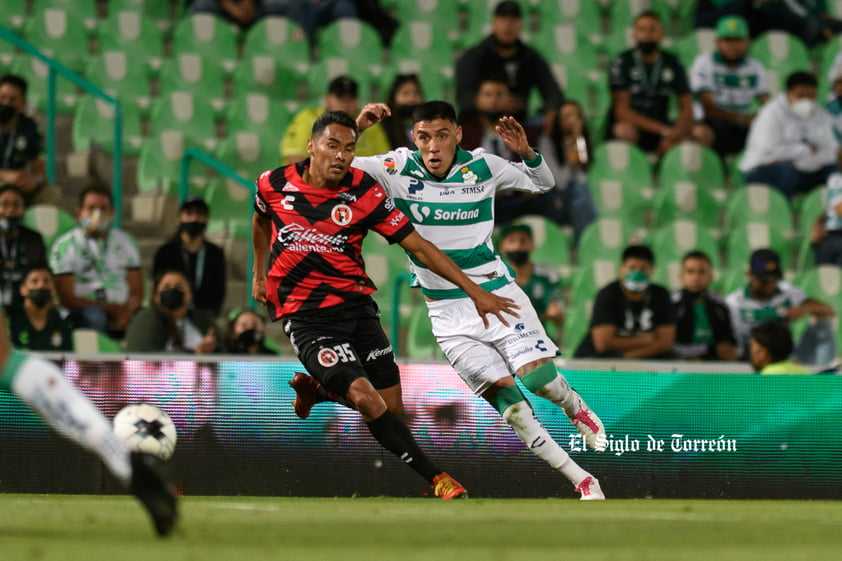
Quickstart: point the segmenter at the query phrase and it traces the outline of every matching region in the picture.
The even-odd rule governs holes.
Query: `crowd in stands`
[[[462,127],[462,148],[481,148],[515,161],[493,128],[501,115],[515,115],[554,173],[556,188],[542,195],[505,194],[495,199],[500,249],[569,356],[599,357],[742,360],[756,365],[752,327],[766,320],[794,322],[793,358],[810,365],[828,365],[838,352],[840,299],[826,301],[796,286],[809,272],[842,272],[842,79],[841,22],[825,2],[710,0],[675,3],[654,0],[634,14],[628,2],[453,1],[428,14],[412,0],[189,0],[168,4],[170,33],[177,22],[204,16],[233,25],[243,54],[256,34],[298,29],[307,47],[302,61],[280,37],[269,84],[247,78],[249,69],[267,64],[259,55],[234,61],[235,69],[219,76],[225,91],[191,91],[191,114],[221,96],[201,137],[225,163],[252,181],[260,170],[303,160],[312,122],[325,111],[342,110],[354,116],[367,101],[387,101],[392,114],[359,138],[357,155],[372,155],[412,144],[411,111],[423,101],[443,97],[454,100]],[[235,211],[247,222],[252,210],[247,196],[236,211],[219,184],[179,202],[176,233],[156,251],[153,264],[142,263],[137,240],[114,224],[113,194],[101,183],[83,190],[75,210],[76,227],[49,241],[22,223],[26,207],[62,204],[62,190],[45,178],[43,135],[27,110],[44,104],[26,102],[36,75],[9,73],[0,79],[0,229],[2,297],[21,346],[66,351],[72,329],[91,329],[120,341],[128,351],[274,353],[262,316],[246,309],[229,313],[231,248],[213,236],[237,230]],[[755,216],[753,202],[733,211],[728,202],[740,191],[760,196],[762,208],[784,197],[786,225]],[[367,63],[350,46],[342,65],[333,64],[345,34],[363,39],[371,30],[380,42]],[[177,36],[163,33],[163,69],[149,91],[162,95],[177,54]],[[141,134],[162,134],[177,126],[153,103],[153,110],[141,109]],[[559,238],[538,237],[522,220],[539,216]],[[266,97],[269,122],[258,125],[249,94]],[[682,234],[668,253],[660,242],[679,222]],[[255,136],[248,150],[221,151],[241,139],[241,133]],[[199,51],[198,63],[215,67],[223,63]],[[555,257],[544,247],[536,260],[539,244],[560,242]],[[783,336],[760,332],[758,346]],[[268,32],[267,22],[292,22]],[[110,17],[109,6],[100,3],[100,18]],[[185,132],[184,147],[198,144]],[[338,27],[354,20],[360,28]]]

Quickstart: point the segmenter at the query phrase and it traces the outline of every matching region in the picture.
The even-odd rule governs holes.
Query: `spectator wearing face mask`
[[[387,103],[392,113],[381,120],[381,125],[385,131],[392,149],[407,147],[415,150],[416,146],[411,134],[412,126],[412,114],[415,108],[424,101],[424,95],[419,76],[415,74],[401,74],[396,76],[392,84],[387,97]]]
[[[154,281],[151,307],[142,308],[134,317],[128,327],[126,334],[126,350],[130,352],[167,352],[204,354],[216,352],[220,346],[215,334],[213,316],[205,310],[196,309],[191,307],[193,295],[187,278],[182,271],[175,270],[161,272]]]
[[[193,307],[209,311],[215,318],[219,316],[225,300],[226,288],[226,262],[223,250],[218,246],[208,241],[204,236],[209,216],[209,207],[203,199],[196,197],[188,197],[181,205],[178,216],[179,228],[172,238],[158,249],[154,257],[152,273],[153,278],[166,270],[177,270],[183,272],[189,281],[193,296]]]
[[[57,239],[51,247],[49,262],[55,276],[55,284],[61,305],[70,311],[69,321],[77,328],[91,328],[120,340],[132,316],[142,302],[144,286],[140,265],[140,256],[136,242],[128,233],[112,226],[114,211],[110,190],[94,184],[81,192],[77,209],[79,225]]]
[[[789,198],[798,193],[805,193],[817,186],[825,184],[828,178],[836,169],[838,145],[832,129],[832,119],[824,108],[817,106],[817,80],[813,74],[798,71],[788,76],[786,83],[786,91],[765,104],[758,112],[750,128],[745,151],[740,167],[747,183],[761,183],[773,186]]]
[[[266,324],[263,318],[253,310],[245,309],[241,310],[237,309],[230,314],[226,340],[226,346],[227,352],[235,354],[268,355],[276,355],[277,353],[266,346]]]
[[[47,266],[46,248],[41,234],[22,225],[21,223],[25,209],[24,197],[17,188],[7,185],[0,187],[0,256],[3,262],[0,271],[0,293],[2,297],[2,305],[9,309],[19,306],[22,302],[19,288],[26,272],[36,266]]]
[[[12,344],[15,348],[36,351],[73,351],[72,325],[62,316],[56,306],[52,273],[46,265],[42,264],[27,271],[19,288],[22,304],[9,311],[9,327]]]

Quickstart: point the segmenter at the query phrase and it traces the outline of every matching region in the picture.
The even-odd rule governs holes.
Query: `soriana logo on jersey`
[[[352,221],[353,215],[351,208],[348,205],[340,204],[334,207],[331,213],[331,218],[337,225],[342,226],[346,226]]]

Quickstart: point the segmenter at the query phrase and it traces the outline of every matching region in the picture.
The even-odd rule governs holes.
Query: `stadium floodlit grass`
[[[65,495],[7,495],[0,495],[0,559],[14,561],[32,560],[141,561],[157,560],[248,561],[267,559],[353,561],[394,560],[455,561],[491,560],[539,561],[560,559],[674,561],[810,560],[837,559],[842,547],[842,502],[820,501],[653,500],[611,500],[600,503],[555,499],[477,499],[442,501],[433,499],[185,497],[181,502],[183,520],[171,539],[157,540],[145,515],[132,498]]]

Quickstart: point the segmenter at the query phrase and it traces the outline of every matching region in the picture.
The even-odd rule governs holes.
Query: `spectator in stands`
[[[228,327],[226,335],[226,351],[234,354],[269,355],[276,355],[277,353],[265,346],[266,328],[265,320],[255,311],[249,309],[233,310],[229,317]]]
[[[554,116],[554,109],[559,107],[563,100],[563,94],[546,61],[538,52],[521,41],[522,13],[520,5],[512,1],[503,1],[496,5],[491,25],[491,34],[477,45],[465,51],[457,62],[455,72],[455,86],[458,110],[461,115],[475,108],[476,95],[483,78],[492,75],[505,75],[511,95],[509,105],[504,110],[505,114],[514,116],[520,122],[527,120],[527,104],[531,91],[536,88],[541,93],[546,129]]]
[[[219,316],[225,301],[226,289],[226,259],[222,249],[205,238],[210,209],[205,201],[198,197],[189,197],[181,204],[178,216],[179,228],[172,238],[156,251],[153,262],[152,277],[156,277],[165,270],[180,270],[188,278],[193,296],[192,302],[194,307],[205,310],[215,317]]]
[[[594,303],[589,332],[574,353],[576,358],[615,358],[638,359],[671,358],[676,333],[675,314],[669,292],[663,286],[650,283],[654,265],[654,255],[649,247],[632,244],[624,249],[619,270],[619,279],[600,289]]]
[[[516,273],[515,281],[527,295],[539,317],[550,335],[560,333],[565,317],[562,289],[559,272],[550,267],[535,263],[530,259],[535,247],[532,229],[528,224],[508,224],[502,227],[499,249],[506,261]]]
[[[355,0],[262,0],[265,15],[287,17],[297,22],[306,33],[312,46],[316,44],[316,32],[319,27],[323,27],[338,19],[345,18],[357,18],[359,14]]]
[[[188,0],[188,8],[191,13],[211,13],[220,16],[244,29],[249,27],[263,15],[262,10],[261,0]]]
[[[15,348],[36,351],[73,351],[72,325],[59,312],[55,304],[54,286],[52,273],[44,262],[27,271],[19,288],[22,305],[9,311],[9,327],[12,344]]]
[[[714,141],[713,148],[723,157],[739,153],[744,149],[750,124],[754,117],[750,111],[753,102],[765,103],[770,96],[763,66],[754,58],[747,56],[749,45],[749,29],[746,20],[738,16],[729,16],[721,19],[716,26],[716,50],[711,53],[700,54],[693,63],[690,74],[691,89],[700,103],[706,125],[711,128]]]
[[[521,161],[518,156],[508,149],[496,131],[496,127],[500,118],[507,114],[511,96],[505,74],[492,74],[482,78],[476,92],[473,108],[460,114],[459,119],[462,130],[462,140],[460,145],[467,150],[471,150],[482,147],[485,151],[510,160]],[[535,144],[534,130],[524,127],[531,146]],[[497,216],[498,220],[504,222],[508,221]]]
[[[647,152],[661,154],[680,141],[692,139],[711,146],[713,140],[709,129],[703,125],[693,125],[692,98],[684,66],[675,55],[660,48],[660,43],[664,37],[664,28],[659,15],[651,11],[644,11],[635,18],[633,33],[636,46],[620,54],[610,65],[609,78],[612,100],[607,123],[606,133],[608,137],[635,144]],[[672,97],[676,98],[680,115],[674,124],[668,119],[669,103]]]
[[[795,349],[794,357],[803,364],[827,365],[835,358],[835,333],[831,319],[835,314],[833,307],[821,301],[809,297],[800,289],[783,280],[780,257],[774,250],[763,248],[754,251],[750,256],[746,286],[733,292],[726,297],[738,345],[738,355],[743,361],[749,357],[751,328],[760,323],[778,320],[789,321],[809,317],[813,320],[807,327]]]
[[[827,10],[827,2],[823,0],[763,0],[753,2],[749,18],[752,23],[754,37],[769,30],[782,30],[802,39],[808,47],[813,47],[820,43],[824,43],[842,30],[842,22],[831,17]]]
[[[2,296],[2,305],[7,308],[13,308],[22,303],[19,288],[26,272],[36,266],[46,266],[47,261],[45,245],[41,234],[22,225],[21,221],[24,213],[24,199],[22,193],[15,186],[0,186],[0,253],[4,262],[0,274],[0,288]]]
[[[837,71],[841,72],[832,79],[832,90],[831,94],[832,98],[825,104],[825,109],[831,116],[834,135],[838,143],[842,144],[842,57],[842,50],[838,56],[840,67]]]
[[[672,293],[676,319],[676,333],[673,352],[677,358],[700,360],[737,360],[736,343],[728,307],[722,299],[707,291],[713,279],[712,263],[709,256],[701,251],[690,251],[683,257],[681,267],[681,289]]]
[[[836,172],[830,176],[828,180],[825,212],[814,225],[813,237],[815,260],[816,265],[828,264],[842,267],[842,173]]]
[[[55,275],[55,284],[61,305],[70,311],[70,321],[76,328],[91,328],[117,339],[121,338],[132,316],[142,302],[144,286],[140,265],[140,256],[135,240],[124,231],[112,226],[114,211],[110,190],[97,185],[86,187],[80,194],[77,211],[79,225],[57,239],[50,250],[49,264]]]
[[[773,186],[789,198],[798,193],[805,193],[817,186],[825,184],[829,175],[835,171],[839,147],[833,133],[830,115],[816,104],[817,90],[817,81],[814,75],[801,71],[790,74],[786,82],[786,92],[780,94],[762,107],[751,124],[744,156],[739,166],[747,183],[761,183]]]
[[[323,101],[323,107],[317,108],[304,108],[294,115],[280,143],[280,153],[283,166],[298,162],[308,157],[307,148],[307,141],[311,135],[311,128],[316,119],[326,111],[342,111],[352,116],[357,114],[359,102],[358,92],[359,88],[357,82],[348,76],[340,76],[333,79],[329,84],[327,93]],[[379,123],[367,130],[366,134],[359,138],[355,153],[359,156],[370,156],[389,151],[389,141],[382,125]]]
[[[391,115],[382,119],[381,124],[385,131],[392,149],[406,146],[412,149],[416,148],[411,132],[412,128],[412,113],[417,106],[424,101],[424,95],[419,76],[415,74],[399,74],[394,78],[387,97],[387,104],[391,110]]]
[[[796,362],[789,360],[794,348],[793,338],[788,324],[783,321],[767,321],[756,325],[751,329],[750,338],[750,352],[749,359],[755,371],[761,374],[813,374],[811,370]]]
[[[193,296],[189,281],[182,271],[175,270],[161,272],[154,281],[151,306],[142,309],[131,319],[126,334],[126,351],[131,352],[173,352],[203,354],[216,352],[219,346],[215,333],[213,316],[205,310],[196,309],[191,306]]]
[[[55,186],[47,184],[45,176],[45,162],[42,157],[43,147],[43,137],[35,121],[25,114],[26,107],[27,81],[19,76],[8,74],[0,77],[0,185],[9,185],[19,188],[27,204],[61,204],[61,191]]]

